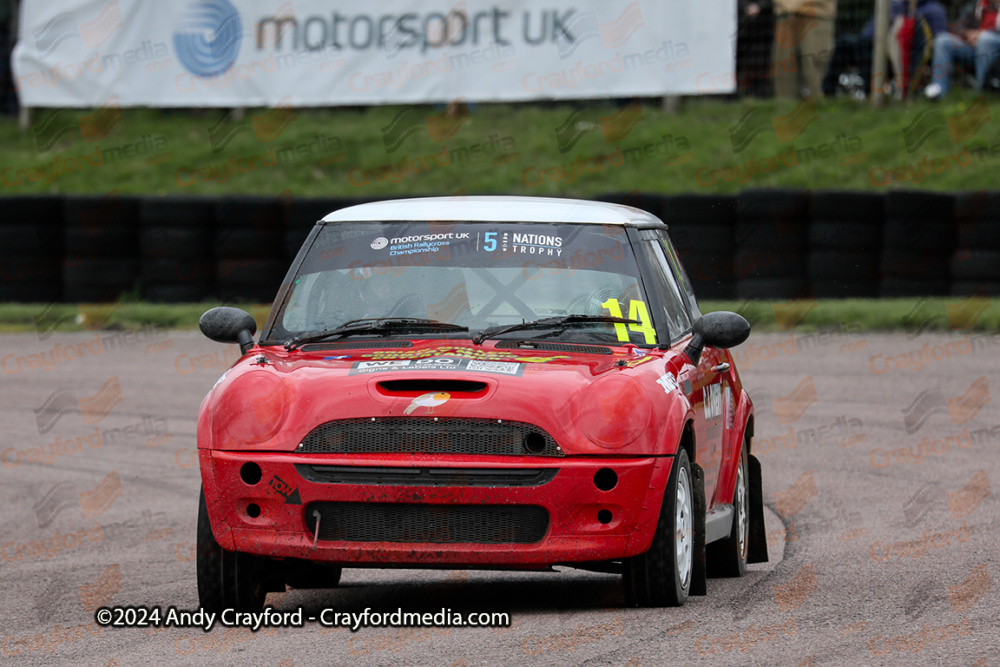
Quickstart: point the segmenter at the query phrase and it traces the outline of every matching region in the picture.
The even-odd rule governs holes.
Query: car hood
[[[335,420],[397,417],[494,419],[527,423],[546,430],[569,454],[625,454],[593,443],[595,428],[615,439],[635,439],[651,425],[665,423],[664,415],[683,394],[665,395],[656,379],[672,370],[677,375],[678,354],[629,346],[617,347],[538,343],[538,348],[510,347],[508,342],[490,341],[479,347],[467,341],[423,340],[395,342],[400,346],[367,348],[340,343],[311,344],[289,352],[280,347],[256,348],[232,365],[206,397],[199,420],[199,448],[293,451],[316,426]]]

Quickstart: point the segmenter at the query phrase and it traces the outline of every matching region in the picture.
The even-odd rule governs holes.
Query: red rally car
[[[253,318],[237,308],[215,308],[202,315],[201,330],[212,340],[238,343],[244,355],[217,381],[201,405],[196,432],[203,488],[199,509],[197,567],[200,603],[208,610],[260,611],[268,591],[336,586],[343,567],[429,567],[545,570],[560,565],[621,574],[627,604],[647,606],[681,605],[691,595],[704,594],[706,575],[741,576],[749,563],[767,561],[759,463],[751,454],[754,411],[728,349],[746,340],[750,325],[734,312],[702,314],[662,221],[639,209],[605,203],[526,197],[454,197],[386,201],[341,209],[317,223],[292,264],[257,343]]]

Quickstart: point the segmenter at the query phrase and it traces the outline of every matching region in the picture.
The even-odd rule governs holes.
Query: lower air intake
[[[306,505],[305,515],[309,536],[315,535],[317,517],[320,523],[319,539],[329,541],[414,543],[449,544],[454,543],[505,544],[530,544],[540,541],[547,531],[549,520],[547,511],[541,506],[401,504],[385,503],[317,502]]]

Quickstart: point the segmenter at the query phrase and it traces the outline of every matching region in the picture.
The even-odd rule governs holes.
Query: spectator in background
[[[925,90],[925,95],[930,99],[936,100],[947,94],[950,87],[950,78],[953,65],[957,63],[974,68],[976,90],[984,89],[987,74],[1000,52],[1000,34],[998,34],[998,0],[978,0],[966,8],[956,25],[947,32],[938,35],[934,41],[934,55],[932,69],[932,82]]]
[[[836,13],[836,0],[774,0],[775,22],[773,56],[773,80],[776,97],[796,99],[802,95],[804,86],[810,96],[823,97],[822,82],[834,45],[834,21]]]
[[[773,41],[774,20],[771,0],[739,0],[737,18],[738,22],[736,52],[736,64],[738,91],[743,94],[759,97],[770,97],[773,93],[771,85],[771,52]]]
[[[859,33],[840,36],[836,37],[836,45],[823,81],[823,91],[826,96],[834,96],[841,74],[852,68],[857,68],[859,75],[863,81],[863,89],[866,94],[871,90],[872,59],[874,43],[875,21],[874,17],[864,25]],[[916,10],[916,19],[926,21],[932,35],[936,36],[947,31],[947,16],[945,8],[935,0],[918,0]],[[891,5],[890,30],[899,19],[907,15],[910,7],[910,0],[894,0]]]

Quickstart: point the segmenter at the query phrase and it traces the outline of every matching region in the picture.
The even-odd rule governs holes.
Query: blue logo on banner
[[[193,74],[200,77],[211,77],[221,75],[231,67],[238,55],[242,38],[242,26],[240,16],[228,0],[200,0],[186,6],[181,16],[173,37],[175,50],[183,66]]]

